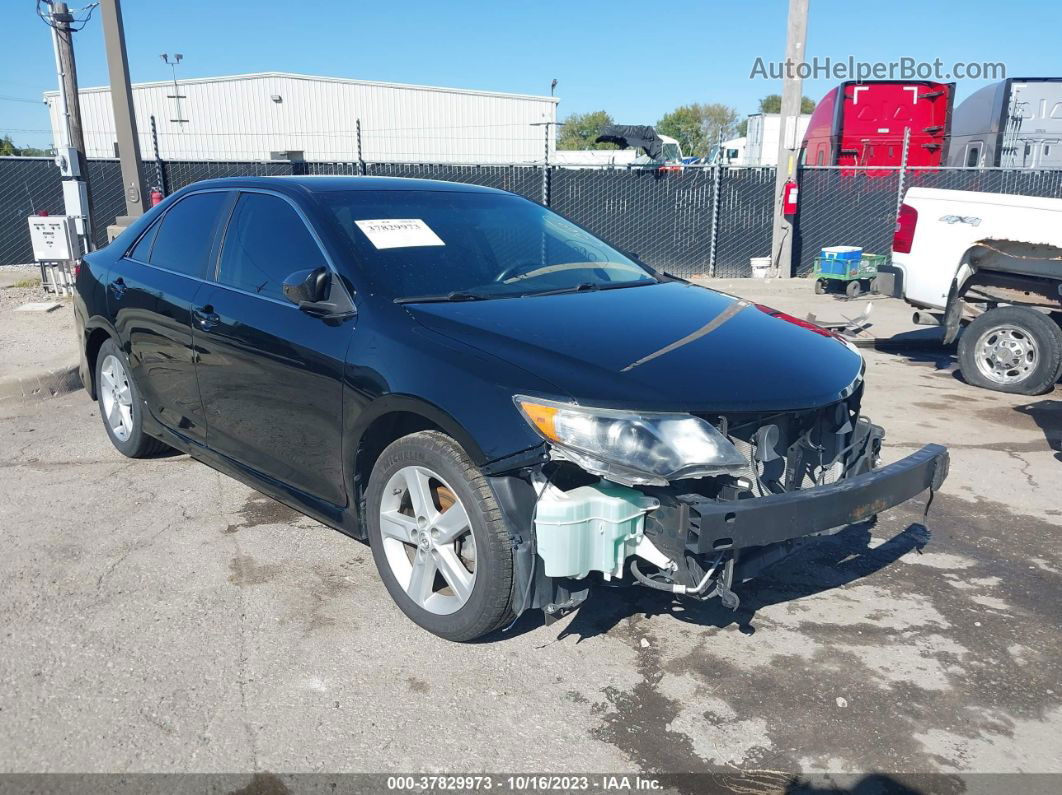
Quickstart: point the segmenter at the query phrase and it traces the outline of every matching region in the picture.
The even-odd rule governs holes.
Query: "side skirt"
[[[313,496],[209,448],[160,424],[149,412],[144,411],[144,432],[183,452],[216,470],[330,527],[356,539],[364,541],[366,537],[357,520],[356,513],[345,506],[340,506]]]

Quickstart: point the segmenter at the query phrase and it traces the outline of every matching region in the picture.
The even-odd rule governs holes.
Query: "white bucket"
[[[750,263],[753,277],[764,279],[768,277],[770,271],[772,258],[768,257],[755,257],[750,259]]]

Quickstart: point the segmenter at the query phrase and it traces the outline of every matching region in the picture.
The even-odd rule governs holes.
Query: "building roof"
[[[280,78],[318,82],[412,90],[500,97],[504,98],[541,100],[558,103],[559,99],[551,96],[533,95],[481,90],[364,80],[348,78],[308,75],[295,73],[272,71],[223,76],[178,79],[176,84],[186,86],[207,83],[244,81],[266,78]],[[149,82],[131,83],[133,89],[173,86],[173,79]],[[99,86],[95,87],[79,88],[79,94],[103,92],[110,92],[110,86]],[[43,92],[45,98],[58,97],[58,90]]]

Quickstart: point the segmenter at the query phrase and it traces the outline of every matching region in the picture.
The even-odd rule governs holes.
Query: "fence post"
[[[899,169],[897,192],[896,212],[895,217],[898,218],[901,205],[903,201],[909,150],[910,134],[910,128],[905,126],[901,155],[901,161]]]
[[[545,132],[544,145],[544,156],[542,178],[542,204],[548,208],[550,205],[550,169],[549,160],[550,122],[546,122],[543,126]]]
[[[711,207],[710,216],[710,242],[708,275],[714,278],[716,271],[717,244],[718,232],[719,202],[721,191],[721,164],[717,162],[712,167]]]
[[[150,115],[150,123],[151,137],[155,164],[156,178],[156,185],[164,196],[169,194],[164,173],[160,153],[155,115]]]
[[[366,172],[362,148],[362,134],[360,118],[356,118],[356,141],[357,151],[358,173],[359,175],[364,176]]]

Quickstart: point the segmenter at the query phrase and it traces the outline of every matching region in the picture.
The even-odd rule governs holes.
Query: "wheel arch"
[[[964,252],[950,290],[945,308],[944,331],[944,343],[950,343],[957,338],[962,322],[964,304],[982,302],[1045,307],[1055,312],[1062,310],[1062,281],[1058,277],[1058,260],[1062,254],[1062,248],[1016,241],[988,239],[974,243]]]
[[[84,373],[82,373],[82,379],[87,392],[94,401],[97,397],[96,370],[99,351],[108,339],[114,340],[116,344],[121,345],[117,332],[107,323],[101,319],[97,319],[95,323],[86,327],[83,349]]]
[[[392,395],[378,399],[361,410],[344,439],[344,460],[350,462],[347,477],[348,490],[357,521],[357,536],[364,538],[366,533],[363,508],[365,490],[374,465],[385,448],[399,438],[422,430],[435,430],[447,434],[461,446],[475,465],[480,468],[487,460],[480,446],[468,431],[449,413],[429,402],[417,397]]]

